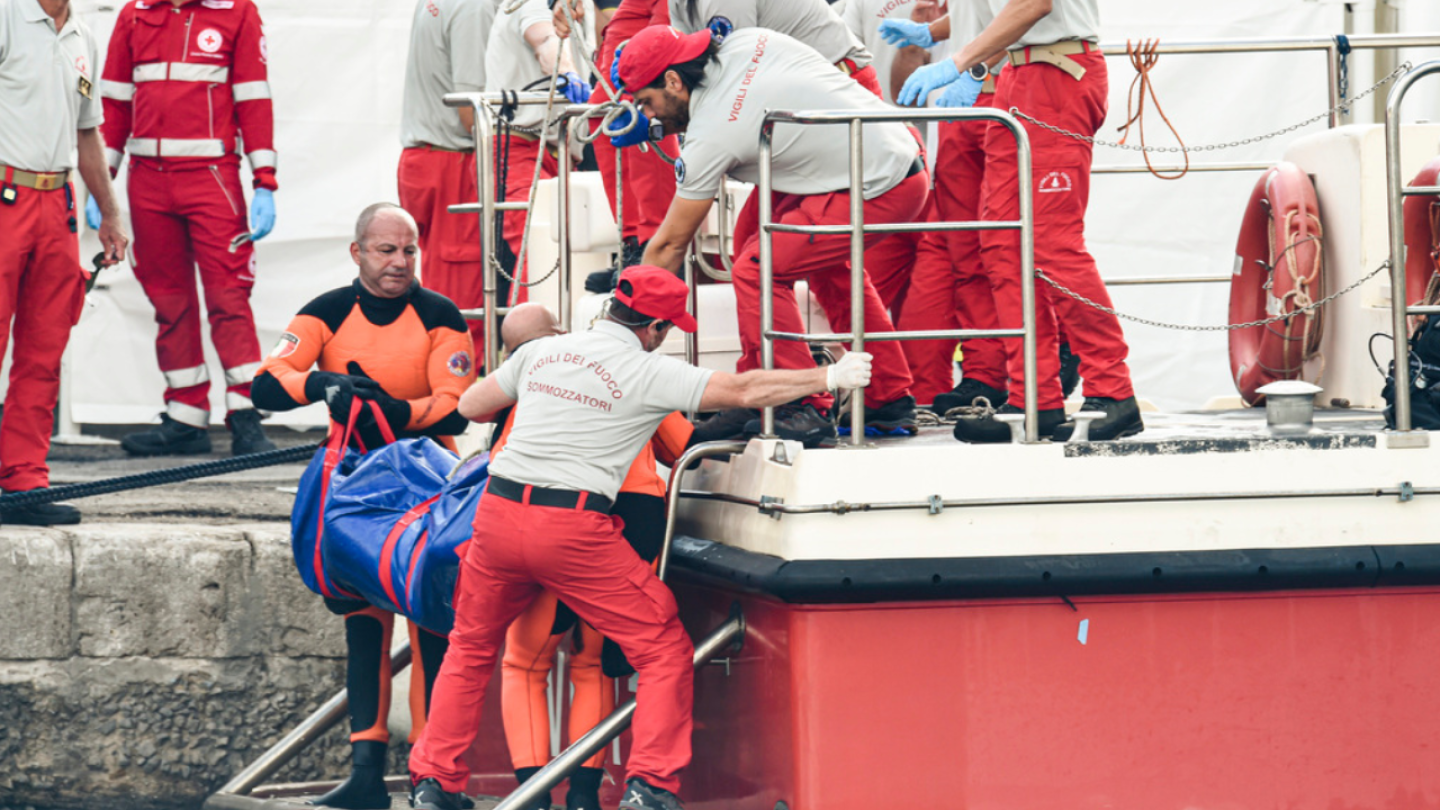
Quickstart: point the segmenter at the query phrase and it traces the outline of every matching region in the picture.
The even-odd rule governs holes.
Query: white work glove
[[[837,362],[828,366],[826,380],[828,390],[865,388],[870,382],[873,356],[867,352],[848,352]]]

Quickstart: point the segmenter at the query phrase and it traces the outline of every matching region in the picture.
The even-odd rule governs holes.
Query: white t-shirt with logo
[[[743,182],[758,183],[760,127],[767,110],[894,110],[803,43],[775,31],[751,27],[733,32],[718,50],[718,63],[707,67],[702,84],[690,93],[690,121],[676,168],[678,197],[697,200],[714,198],[724,175]],[[849,189],[848,125],[780,125],[775,126],[772,151],[773,187],[784,194],[811,195]],[[902,123],[890,122],[864,125],[864,198],[870,200],[888,191],[905,179],[920,151],[916,140]]]
[[[1011,49],[1027,46],[1047,44],[1065,40],[1085,40],[1093,43],[1099,41],[1099,0],[1053,0],[1052,11],[1038,21],[1010,47]],[[989,0],[989,4],[994,15],[998,15],[1010,0]]]
[[[888,19],[909,21],[915,0],[842,0],[843,8],[837,3],[842,18],[850,29],[873,55],[878,80],[887,101],[893,102],[890,85],[894,59],[899,49],[885,41],[879,34],[879,24]]]
[[[588,331],[540,339],[522,345],[493,375],[503,392],[518,401],[505,448],[491,465],[490,473],[522,484],[593,492],[615,498],[633,461],[664,419],[674,411],[696,411],[713,371],[692,366],[672,357],[644,351],[632,330],[603,319]]]
[[[719,16],[728,19],[733,29],[766,28],[786,34],[815,49],[832,65],[849,58],[858,70],[872,63],[873,57],[864,44],[853,34],[840,17],[824,0],[668,0],[671,25],[684,33],[694,33],[707,27],[712,18]]]
[[[0,163],[12,168],[37,172],[55,172],[74,168],[78,130],[98,127],[103,121],[99,74],[101,64],[96,40],[72,4],[66,24],[57,32],[53,21],[36,0],[0,0]]]

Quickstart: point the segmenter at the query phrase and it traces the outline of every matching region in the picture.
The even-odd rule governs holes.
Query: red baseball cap
[[[615,292],[615,298],[638,313],[653,318],[670,321],[685,332],[695,332],[697,327],[694,317],[687,312],[688,288],[684,281],[669,271],[655,266],[637,265],[626,269],[621,273]]]
[[[712,35],[708,28],[687,35],[668,25],[656,25],[645,28],[624,44],[618,62],[618,76],[627,91],[631,93],[650,84],[670,66],[687,62],[701,55],[711,43]]]

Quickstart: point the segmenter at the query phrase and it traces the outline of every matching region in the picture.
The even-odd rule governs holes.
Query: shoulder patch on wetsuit
[[[427,331],[440,327],[447,327],[460,332],[467,332],[468,326],[458,307],[446,296],[422,287],[416,290],[411,298],[411,302]]]
[[[325,323],[332,333],[337,331],[356,305],[356,295],[353,287],[348,285],[325,293],[312,300],[301,309],[299,314],[314,317]]]

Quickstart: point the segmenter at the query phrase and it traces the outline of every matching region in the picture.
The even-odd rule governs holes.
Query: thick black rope
[[[250,469],[310,459],[323,443],[290,447],[218,460],[84,483],[66,485],[0,495],[0,509],[24,507],[133,489],[168,484],[186,480],[221,475]]]

